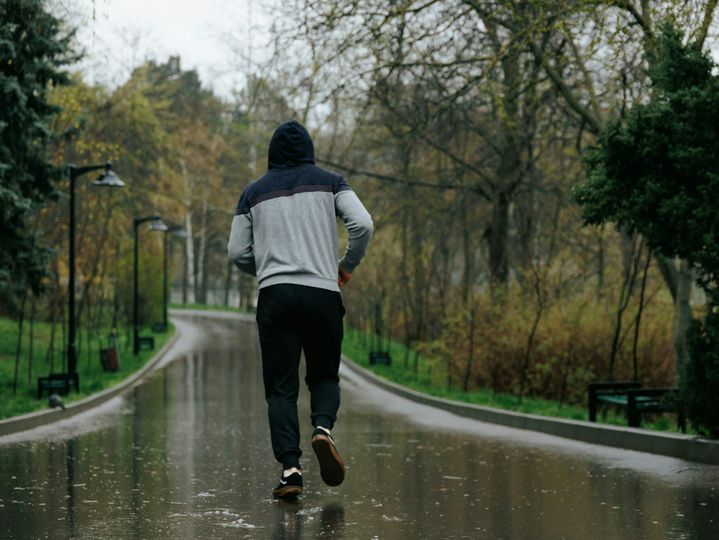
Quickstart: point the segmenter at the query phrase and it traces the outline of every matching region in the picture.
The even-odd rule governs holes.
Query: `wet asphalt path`
[[[345,484],[329,489],[321,481],[308,441],[310,434],[308,396],[303,388],[300,406],[306,452],[303,458],[305,492],[296,503],[277,502],[269,496],[281,469],[271,458],[255,325],[228,315],[222,318],[187,314],[173,318],[183,333],[164,365],[135,390],[97,410],[27,435],[0,438],[0,538],[343,538],[347,539],[462,538],[602,538],[719,538],[719,467],[572,442],[545,435],[484,424],[413,403],[376,388],[344,369],[340,418],[334,432],[348,467]]]

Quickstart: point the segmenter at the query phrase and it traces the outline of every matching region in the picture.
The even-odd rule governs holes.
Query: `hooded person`
[[[228,247],[228,256],[242,271],[257,277],[259,288],[257,319],[262,355],[263,378],[274,458],[284,466],[279,484],[273,491],[274,498],[292,498],[302,493],[301,456],[297,402],[299,387],[298,371],[301,352],[304,351],[307,371],[305,380],[311,395],[312,447],[319,461],[321,477],[329,485],[338,485],[344,480],[345,468],[331,433],[336,420],[340,402],[339,375],[344,309],[340,288],[347,282],[364,255],[373,231],[372,218],[347,182],[340,176],[315,165],[313,142],[306,129],[299,122],[291,121],[278,126],[271,138],[268,155],[268,172],[243,189],[233,220]],[[338,261],[339,242],[336,223],[339,216],[349,236],[343,257]]]

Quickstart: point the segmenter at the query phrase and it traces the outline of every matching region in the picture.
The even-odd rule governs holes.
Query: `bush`
[[[436,386],[463,389],[471,355],[467,391],[490,388],[495,393],[518,394],[529,334],[536,308],[531,299],[527,300],[518,288],[508,288],[504,304],[493,304],[488,298],[478,297],[473,339],[470,311],[458,306],[450,317],[445,318],[441,333],[435,340],[415,345],[431,370],[432,379],[429,383]],[[547,307],[538,325],[531,349],[527,368],[524,395],[575,404],[585,404],[588,383],[608,378],[610,348],[615,322],[616,298],[588,299],[578,295]],[[637,375],[643,386],[675,386],[676,369],[671,335],[672,321],[671,299],[655,277],[652,288],[661,291],[645,303],[637,350]],[[635,298],[624,318],[614,375],[616,380],[634,380],[632,350],[637,302]]]
[[[719,314],[711,309],[703,322],[694,321],[687,335],[687,340],[690,352],[690,359],[684,367],[681,383],[681,392],[687,408],[687,417],[697,431],[703,435],[719,439]]]

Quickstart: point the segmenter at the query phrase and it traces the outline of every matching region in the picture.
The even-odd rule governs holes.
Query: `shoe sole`
[[[335,446],[327,435],[315,435],[311,440],[312,447],[319,461],[321,478],[328,486],[337,486],[343,482],[345,474],[345,466]]]
[[[285,486],[278,489],[273,490],[272,494],[275,499],[294,499],[303,492],[303,488],[299,486]]]

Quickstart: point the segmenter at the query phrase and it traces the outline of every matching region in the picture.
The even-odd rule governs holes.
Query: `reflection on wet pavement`
[[[177,318],[184,337],[176,348],[176,359],[126,396],[93,415],[84,415],[69,423],[33,432],[31,439],[10,436],[0,440],[0,538],[391,538],[719,538],[719,467],[593,446],[471,421],[396,398],[343,371],[341,415],[335,434],[348,467],[346,483],[334,489],[322,484],[311,450],[303,458],[305,492],[295,504],[275,501],[269,496],[281,468],[271,458],[255,327],[252,322],[184,315]],[[310,435],[308,397],[303,391],[300,406],[306,450]]]

